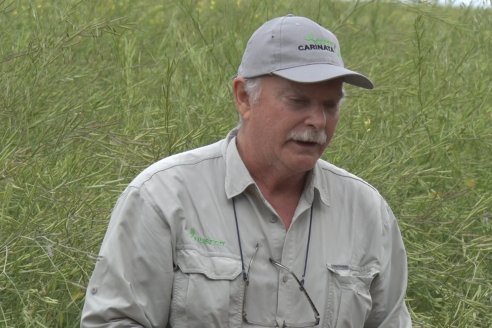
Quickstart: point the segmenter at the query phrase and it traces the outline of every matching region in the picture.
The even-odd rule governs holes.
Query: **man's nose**
[[[326,125],[326,113],[323,106],[321,105],[313,105],[311,109],[310,107],[309,115],[306,120],[306,124],[312,126],[317,129],[324,129]]]

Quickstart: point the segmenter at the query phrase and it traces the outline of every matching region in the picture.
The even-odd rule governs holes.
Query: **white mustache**
[[[324,130],[311,130],[307,129],[309,130],[299,131],[291,131],[288,136],[288,140],[298,141],[303,142],[308,142],[317,143],[322,145],[326,143],[327,139],[327,136]]]

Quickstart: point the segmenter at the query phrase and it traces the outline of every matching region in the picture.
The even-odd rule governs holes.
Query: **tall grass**
[[[77,327],[85,290],[113,204],[127,183],[143,168],[162,157],[221,139],[237,121],[229,87],[248,37],[266,19],[291,12],[311,17],[334,31],[340,39],[346,65],[368,74],[375,81],[376,89],[370,92],[349,87],[336,138],[324,157],[370,181],[385,195],[398,217],[409,256],[408,304],[416,327],[492,327],[492,60],[492,11],[482,9],[437,7],[429,4],[407,5],[388,2],[175,0],[40,1],[0,0],[0,269],[0,327]]]

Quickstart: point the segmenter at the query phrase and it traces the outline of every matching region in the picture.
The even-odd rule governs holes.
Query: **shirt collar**
[[[314,197],[314,190],[317,190],[320,198],[323,203],[328,206],[330,205],[329,196],[328,180],[324,177],[322,165],[319,163],[323,160],[319,159],[312,172],[310,182],[313,186],[309,189]]]
[[[239,154],[236,143],[236,139],[238,128],[236,127],[228,133],[223,150],[226,165],[225,186],[225,190],[227,198],[230,199],[242,193],[251,185],[255,185],[255,183]],[[319,160],[309,175],[302,197],[310,204],[313,202],[315,191],[316,190],[322,202],[329,206],[329,192],[327,180],[323,178],[323,170],[320,165]]]
[[[224,156],[226,164],[225,186],[225,190],[227,198],[230,199],[241,193],[249,186],[255,184],[255,183],[239,154],[236,143],[236,139],[238,128],[236,128],[229,132],[226,138],[226,143],[224,151]]]

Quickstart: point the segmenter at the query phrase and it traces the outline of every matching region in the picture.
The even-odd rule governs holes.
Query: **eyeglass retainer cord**
[[[233,209],[235,220],[236,229],[238,240],[241,261],[243,280],[249,283],[249,278],[246,272],[244,264],[244,260],[239,228],[236,208],[235,203],[235,199],[233,196],[232,201]],[[310,218],[308,234],[308,238],[306,248],[306,252],[305,257],[303,274],[300,282],[303,287],[306,273],[307,265],[309,250],[311,235],[314,201],[311,205],[310,214]],[[258,248],[258,243],[257,246]]]

